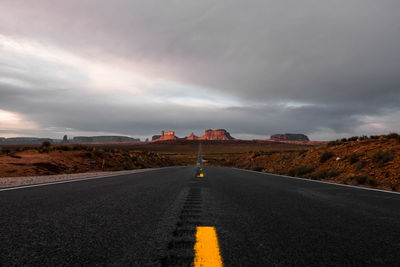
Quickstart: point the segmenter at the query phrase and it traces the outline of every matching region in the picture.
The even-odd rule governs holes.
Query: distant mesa
[[[193,140],[231,140],[235,139],[230,135],[229,131],[228,133],[225,129],[219,129],[215,130],[210,129],[206,130],[203,136],[200,137],[196,137],[198,138]],[[195,137],[194,134],[193,137]]]
[[[127,136],[78,136],[73,138],[72,142],[77,143],[104,143],[123,142],[140,142],[140,139],[136,138],[132,138]]]
[[[162,135],[153,135],[152,137],[152,141],[159,139],[161,136]]]
[[[140,139],[136,138],[132,138],[127,136],[78,136],[69,141],[66,135],[61,139],[42,138],[32,137],[16,137],[8,138],[0,137],[0,144],[8,145],[9,144],[15,145],[18,144],[41,144],[46,141],[56,144],[59,143],[123,143],[140,142]]]
[[[10,138],[0,138],[0,143],[3,144],[41,144],[46,141],[51,142],[53,142],[53,140],[49,138],[45,138],[29,137],[14,137]]]
[[[204,135],[199,137],[192,133],[187,137],[183,138],[180,138],[176,136],[174,131],[170,131],[166,132],[162,131],[160,135],[154,135],[152,139],[154,141],[159,141],[180,140],[192,140],[190,141],[199,140],[208,140],[221,141],[234,140],[234,138],[224,129],[219,129],[215,130],[209,129],[205,131]]]
[[[302,134],[293,134],[287,133],[285,134],[276,134],[271,136],[271,139],[274,141],[279,141],[277,142],[286,141],[302,141],[306,142],[310,141],[308,137],[306,135]]]

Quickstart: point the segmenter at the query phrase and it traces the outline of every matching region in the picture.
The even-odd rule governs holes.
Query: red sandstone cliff
[[[175,132],[173,131],[166,131],[168,132],[161,131],[161,135],[158,139],[152,140],[155,141],[159,141],[174,140],[178,140],[178,137],[175,136]]]
[[[186,137],[186,140],[198,140],[199,137],[195,135],[194,135],[193,131],[190,136]]]
[[[167,132],[162,131],[160,137],[156,139],[153,140],[153,142],[163,141],[176,140],[204,140],[221,141],[234,140],[234,138],[224,129],[219,129],[215,130],[210,129],[206,130],[203,136],[199,137],[191,133],[188,137],[181,139],[176,136],[175,137],[175,132],[171,131]]]
[[[206,130],[203,136],[199,137],[196,138],[198,139],[189,139],[192,140],[233,140],[234,138],[224,129],[219,129],[215,130],[209,129],[207,130]],[[189,136],[192,137],[196,137],[193,135]]]

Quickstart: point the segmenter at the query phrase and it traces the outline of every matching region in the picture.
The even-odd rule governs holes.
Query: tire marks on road
[[[203,185],[204,181],[194,177],[190,184],[187,196],[182,204],[181,210],[179,214],[175,229],[172,233],[172,240],[169,242],[167,256],[161,260],[161,266],[192,266],[194,259],[194,251],[193,249],[196,242],[196,227],[204,224],[203,216],[204,200],[202,195]]]

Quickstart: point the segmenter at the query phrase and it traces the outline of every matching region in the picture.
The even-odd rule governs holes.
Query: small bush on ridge
[[[331,158],[335,156],[335,154],[331,151],[325,151],[320,157],[320,161],[321,163],[325,162]]]
[[[394,159],[394,155],[392,151],[384,151],[380,150],[373,154],[372,158],[374,162],[378,164],[378,167],[383,167],[385,163]]]
[[[352,153],[349,157],[349,160],[350,164],[353,164],[359,161],[359,159],[360,155],[356,153]]]
[[[291,176],[301,176],[310,173],[314,171],[314,168],[305,166],[298,166],[300,167],[295,167],[289,170],[288,175]]]
[[[319,171],[312,173],[309,177],[312,179],[323,179],[336,177],[340,175],[340,172],[336,170],[332,170],[327,169]]]

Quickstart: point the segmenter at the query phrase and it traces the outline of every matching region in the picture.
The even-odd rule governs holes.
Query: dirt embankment
[[[77,146],[68,146],[63,146],[32,148],[22,148],[14,150],[4,149],[0,150],[0,177],[10,177],[31,176],[79,173],[87,172],[133,170],[137,169],[163,167],[173,165],[173,162],[158,153],[142,151],[137,151],[118,149],[106,149],[93,147]]]
[[[234,156],[224,161],[219,161],[209,157],[209,165],[220,165],[254,170],[259,171],[300,177],[354,185],[358,185],[379,188],[396,191],[400,191],[400,139],[398,135],[389,135],[359,140],[349,140],[332,142],[327,145],[296,151],[285,152],[283,151],[263,151],[243,153]]]

